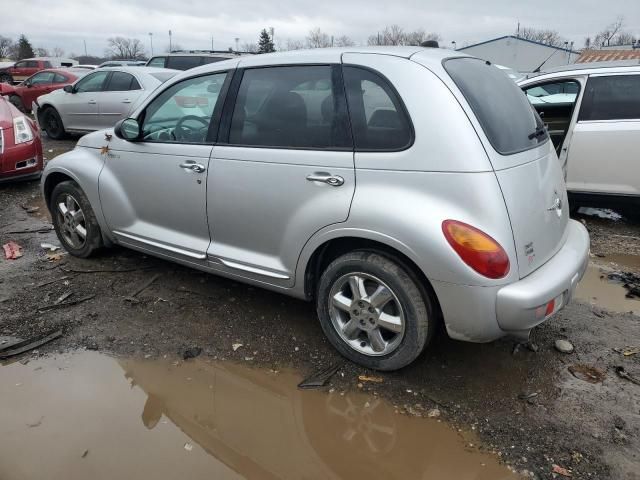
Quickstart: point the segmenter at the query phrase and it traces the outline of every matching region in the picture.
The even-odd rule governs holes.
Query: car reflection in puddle
[[[91,351],[33,360],[26,365],[17,362],[0,367],[0,439],[0,475],[1,479],[171,478],[332,479],[343,478],[500,479],[517,478],[507,469],[499,465],[495,457],[466,446],[477,441],[473,435],[458,433],[442,422],[397,414],[392,406],[374,395],[298,390],[299,375],[292,371],[275,372],[226,362],[151,360],[117,360]]]

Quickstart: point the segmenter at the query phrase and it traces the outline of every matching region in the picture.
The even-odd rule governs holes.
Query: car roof
[[[520,81],[519,83],[530,83],[534,81],[561,78],[579,75],[608,74],[612,75],[622,73],[640,73],[640,62],[636,61],[621,61],[617,62],[599,62],[576,64],[536,74]]]
[[[104,66],[89,72],[94,72],[98,70],[113,71],[120,71],[132,74],[134,75],[142,73],[143,74],[149,74],[167,72],[173,72],[177,73],[181,71],[170,69],[158,67],[134,66],[128,66]]]

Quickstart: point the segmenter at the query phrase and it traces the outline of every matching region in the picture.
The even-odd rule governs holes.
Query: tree
[[[519,34],[519,38],[530,40],[545,44],[550,46],[559,47],[563,46],[566,40],[555,30],[543,29],[539,29],[524,27]]]
[[[268,53],[275,52],[275,47],[272,39],[266,29],[263,29],[260,34],[258,42],[258,46],[257,53],[263,54],[264,53]]]
[[[54,47],[53,51],[53,55],[56,57],[63,57],[65,52],[64,51],[61,47]]]
[[[440,35],[436,33],[428,33],[421,29],[410,32],[406,32],[399,26],[394,24],[390,26],[386,26],[383,31],[369,37],[366,44],[371,45],[419,45],[423,42],[429,40],[440,41]]]
[[[10,38],[6,37],[0,35],[0,59],[4,58],[8,58],[11,53],[12,45],[13,47],[13,42]]]
[[[258,44],[246,42],[240,45],[240,51],[252,53],[258,53]]]
[[[634,35],[628,32],[619,32],[612,41],[613,46],[614,45],[630,45],[634,43],[636,39],[635,39]]]
[[[597,46],[610,46],[611,42],[622,29],[624,22],[624,17],[619,15],[614,22],[606,27],[594,37],[594,44]]]
[[[415,31],[406,33],[405,38],[406,45],[418,46],[427,41],[432,41],[441,42],[441,36],[436,33],[428,33],[423,30],[424,29],[420,29]]]
[[[21,35],[16,45],[15,60],[20,60],[22,59],[34,57],[35,55],[31,44],[25,35]]]
[[[37,47],[33,49],[35,56],[40,57],[46,57],[50,56],[49,51],[45,48],[39,47]]]
[[[120,36],[108,38],[108,47],[105,53],[113,59],[143,59],[145,56],[144,48],[140,40],[131,38],[119,37]]]
[[[304,43],[299,40],[294,40],[290,38],[287,38],[286,43],[284,47],[284,50],[288,51],[293,50],[297,50],[305,48],[304,47]]]
[[[311,30],[306,38],[306,44],[307,48],[323,48],[331,46],[331,38],[326,33],[322,32],[320,28],[316,28]]]
[[[335,39],[334,45],[338,47],[347,47],[354,46],[355,42],[349,37],[345,35],[343,35]]]

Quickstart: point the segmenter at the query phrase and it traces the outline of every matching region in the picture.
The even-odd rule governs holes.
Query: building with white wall
[[[538,42],[521,38],[516,36],[508,35],[457,49],[460,51],[484,59],[496,64],[503,65],[524,73],[534,72],[541,64],[541,70],[574,63],[579,56],[580,52],[565,48],[551,46]]]

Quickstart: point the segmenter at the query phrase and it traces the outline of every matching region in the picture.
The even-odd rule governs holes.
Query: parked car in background
[[[180,72],[175,70],[141,67],[114,67],[96,69],[73,84],[41,97],[35,102],[34,115],[49,137],[56,139],[63,138],[67,132],[81,133],[111,127],[119,120],[126,117],[132,106],[145,98],[159,85]]]
[[[53,57],[42,57],[22,60],[16,62],[11,66],[0,69],[0,83],[9,83],[11,84],[23,81],[37,72],[45,69],[65,67],[72,67],[78,63],[76,60]]]
[[[0,95],[6,96],[12,104],[22,112],[30,112],[32,108],[32,103],[40,96],[51,92],[73,83],[88,73],[89,70],[74,68],[72,69],[49,69],[40,71],[27,79],[23,82],[15,86],[7,84],[0,84]]]
[[[108,67],[134,66],[144,66],[146,63],[146,61],[136,60],[128,60],[125,59],[121,60],[114,60],[106,61],[100,64],[97,68]]]
[[[564,181],[556,153],[539,117],[515,83],[487,62],[444,49],[413,47],[349,47],[242,57],[186,71],[163,85],[114,128],[82,137],[73,151],[56,157],[46,166],[42,189],[61,243],[74,256],[88,257],[104,245],[119,244],[207,271],[314,301],[323,331],[338,351],[358,364],[382,370],[399,369],[418,358],[442,320],[451,338],[484,343],[508,334],[527,339],[530,330],[567,305],[588,264],[589,236],[583,224],[569,219]]]
[[[74,68],[79,69],[93,70],[99,67],[97,65],[81,64],[77,64],[79,65],[75,65]]]
[[[239,57],[246,53],[242,52],[216,51],[188,50],[177,50],[167,54],[151,57],[146,65],[152,67],[170,68],[180,70],[185,70],[208,64]]]
[[[630,66],[618,66],[614,63],[596,65],[582,64],[564,68],[560,71],[542,74],[519,83],[534,107],[539,113],[548,129],[566,176],[567,187],[572,210],[582,205],[603,207],[622,208],[639,217],[637,209],[640,204],[640,170],[638,160],[640,149],[640,65]]]
[[[30,180],[40,178],[43,168],[43,158],[42,147],[39,130],[34,122],[24,114],[16,109],[5,97],[0,97],[0,183],[19,180]]]

